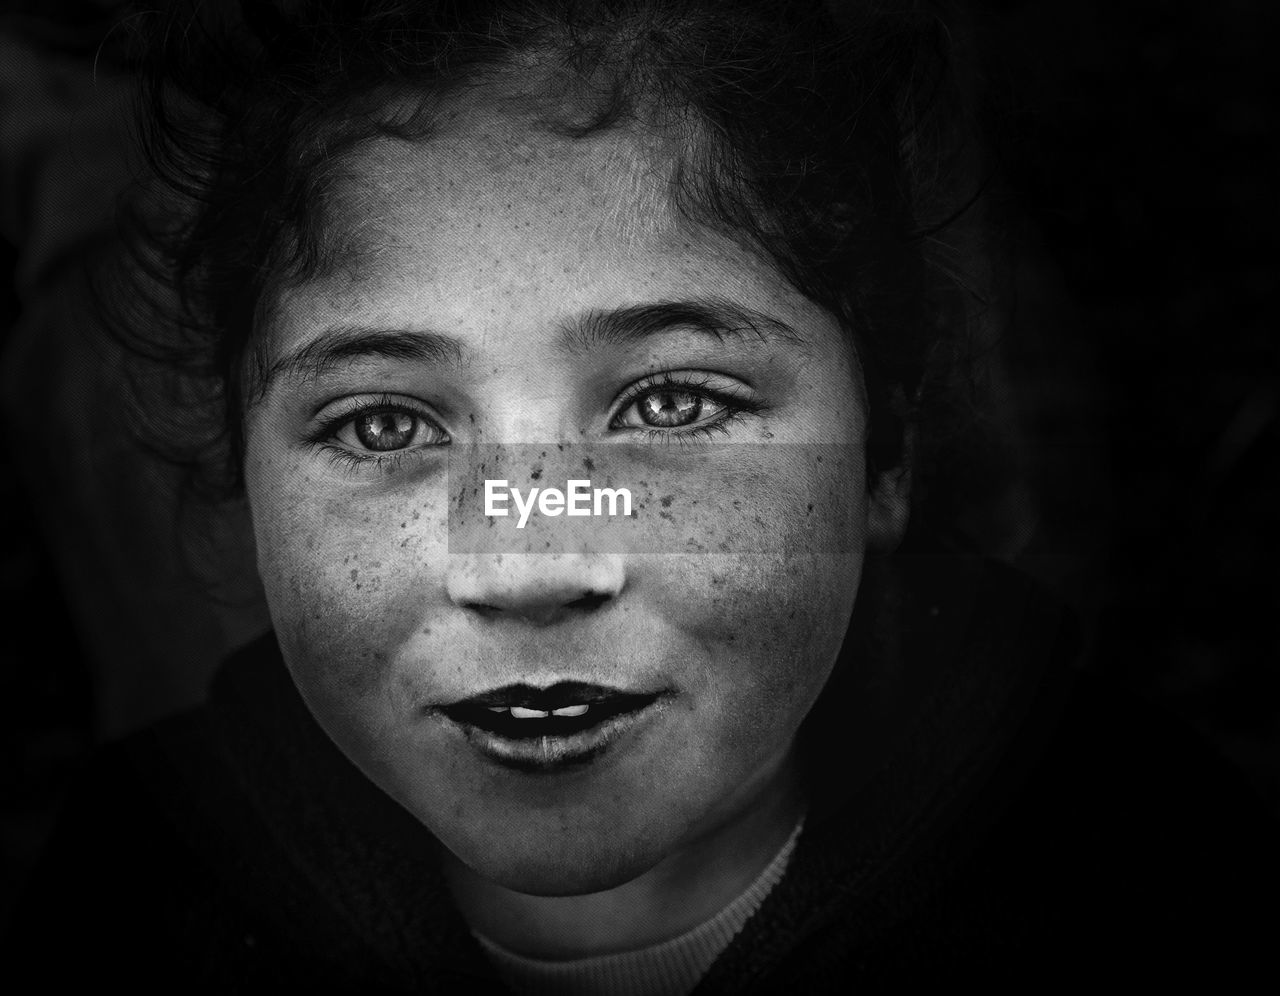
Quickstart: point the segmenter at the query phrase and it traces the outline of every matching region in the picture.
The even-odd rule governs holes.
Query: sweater
[[[544,994],[571,996],[607,993],[619,996],[683,996],[692,991],[718,956],[759,907],[784,874],[803,823],[803,816],[785,843],[756,879],[738,896],[712,917],[672,939],[636,950],[559,961],[526,957],[508,950],[483,935],[473,931],[501,977],[512,989],[537,996]]]
[[[800,732],[809,811],[784,875],[702,978],[695,993],[843,992],[849,989],[969,983],[1009,990],[1061,983],[1230,982],[1266,965],[1277,925],[1276,826],[1245,786],[1194,737],[1072,665],[1073,645],[1062,609],[1028,580],[999,564],[954,560],[922,565],[907,588],[898,631],[904,638],[879,674],[903,708],[884,708],[887,729],[867,731],[866,745],[840,722],[846,690],[835,677]],[[217,675],[207,704],[105,749],[73,799],[19,913],[10,964],[25,965],[51,991],[117,980],[133,992],[506,992],[497,972],[455,908],[434,861],[427,831],[351,765],[316,724],[295,690],[271,636],[234,655]],[[924,654],[930,666],[894,671],[894,660]],[[870,753],[871,765],[848,764],[853,752]]]

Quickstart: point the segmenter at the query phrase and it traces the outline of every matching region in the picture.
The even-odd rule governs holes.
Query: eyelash
[[[433,426],[448,438],[448,433],[429,415],[421,409],[389,395],[384,395],[373,402],[357,402],[323,419],[308,439],[334,464],[348,473],[371,466],[380,473],[391,474],[399,469],[406,456],[416,453],[425,447],[415,446],[381,453],[354,451],[336,441],[339,430],[361,417],[376,414],[404,414]]]
[[[670,443],[673,439],[682,445],[692,442],[711,441],[717,434],[727,435],[731,425],[743,422],[747,416],[757,415],[767,410],[767,406],[760,401],[739,397],[731,393],[710,387],[712,380],[708,375],[676,377],[669,372],[663,372],[652,378],[634,385],[625,396],[616,416],[610,421],[610,428],[628,428],[643,432],[650,441]],[[684,427],[657,428],[629,427],[616,425],[619,418],[644,396],[664,390],[678,391],[694,394],[725,409],[713,422]]]
[[[625,396],[615,416],[610,422],[610,428],[628,428],[643,432],[649,441],[670,443],[674,439],[682,445],[693,442],[710,441],[718,434],[727,435],[730,426],[767,410],[766,404],[709,387],[711,378],[676,377],[667,371],[632,387]],[[374,414],[404,414],[430,424],[447,437],[447,432],[430,416],[420,409],[388,395],[384,395],[375,401],[353,404],[323,419],[309,439],[333,464],[350,473],[371,466],[382,475],[398,472],[406,456],[443,444],[428,447],[416,446],[379,453],[354,451],[336,441],[337,434],[342,428],[363,416]],[[681,391],[696,395],[724,409],[713,422],[688,427],[649,428],[618,426],[617,421],[629,408],[646,395],[663,390]]]

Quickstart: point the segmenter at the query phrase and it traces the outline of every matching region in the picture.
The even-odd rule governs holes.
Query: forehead
[[[346,232],[365,231],[364,248],[388,247],[388,238],[415,226],[429,249],[433,229],[442,241],[461,219],[472,224],[478,237],[511,243],[539,235],[546,239],[572,231],[575,241],[614,242],[638,248],[681,227],[671,204],[673,156],[665,140],[642,132],[617,129],[578,139],[552,134],[498,104],[450,110],[430,137],[420,141],[377,139],[357,151],[333,184],[329,201],[332,224]]]
[[[577,311],[706,296],[728,298],[788,321],[814,327],[844,344],[832,317],[793,290],[770,263],[728,238],[687,221],[674,207],[673,177],[679,161],[672,138],[637,128],[615,128],[578,139],[555,134],[499,99],[476,100],[442,114],[440,126],[423,140],[377,139],[352,152],[330,186],[324,214],[327,241],[337,249],[324,276],[285,290],[275,303],[270,340],[276,349],[293,344],[328,313],[403,324],[407,315],[420,315],[424,323],[465,335],[536,325],[550,326]]]

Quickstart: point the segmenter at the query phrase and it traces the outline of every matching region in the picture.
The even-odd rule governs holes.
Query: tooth
[[[576,717],[584,715],[589,709],[589,704],[578,704],[553,710],[553,715],[565,717]]]
[[[510,709],[512,717],[519,719],[524,719],[545,718],[550,714],[546,711],[538,710],[515,706]]]
[[[496,713],[500,713],[508,711],[507,707],[497,706],[493,706],[489,707],[485,707],[490,711]]]

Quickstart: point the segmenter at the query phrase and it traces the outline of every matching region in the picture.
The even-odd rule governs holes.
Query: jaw
[[[472,804],[454,810],[445,826],[433,826],[456,879],[526,895],[569,896],[610,891],[649,874],[667,874],[661,869],[680,869],[678,878],[697,877],[702,865],[724,865],[738,855],[751,855],[760,838],[773,839],[776,826],[792,827],[800,807],[798,782],[791,761],[792,744],[751,770],[725,773],[713,783],[704,779],[705,768],[658,762],[643,755],[621,757],[566,775],[528,775],[512,772],[473,784],[477,789]],[[661,744],[682,742],[678,733],[668,731],[654,738]]]
[[[554,854],[544,852],[529,864],[517,847],[499,856],[502,867],[473,868],[452,852],[442,853],[442,868],[459,909],[475,931],[509,948],[532,957],[575,958],[635,949],[664,942],[704,923],[745,891],[793,833],[803,811],[803,801],[787,755],[755,794],[740,799],[737,813],[715,813],[716,821],[659,827],[653,819],[634,826],[572,827],[564,849]],[[620,851],[616,842],[629,834],[629,849]],[[631,814],[648,815],[636,805]]]

